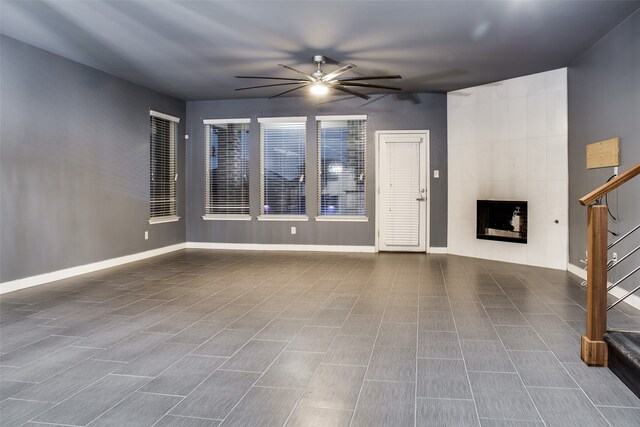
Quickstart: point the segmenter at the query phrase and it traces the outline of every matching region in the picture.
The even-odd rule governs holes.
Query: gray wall
[[[177,153],[179,168],[179,215],[184,215],[184,135],[185,102],[158,93],[6,37],[0,38],[1,62],[0,99],[1,106],[0,263],[0,282],[12,280],[144,251],[185,241],[185,221],[149,226],[149,108],[181,117]],[[144,241],[144,230],[149,230],[151,239]]]
[[[621,172],[627,170],[640,162],[640,10],[612,31],[578,59],[569,67],[568,82],[569,116],[569,263],[580,265],[579,260],[585,256],[587,237],[586,208],[579,205],[578,199],[606,181],[612,174],[612,168],[585,170],[586,144],[618,136],[621,140]],[[610,228],[624,233],[640,222],[640,178],[636,178],[610,195],[609,200],[613,214],[619,218],[619,224],[610,223]],[[640,255],[623,263],[610,279],[619,278],[633,266],[640,264]],[[615,249],[619,255],[626,253],[631,246],[640,244],[640,233]],[[632,283],[637,285],[637,275],[635,280],[625,284],[627,289]]]
[[[313,101],[303,97],[187,102],[187,132],[190,136],[187,149],[187,240],[195,242],[280,244],[339,245],[364,245],[373,246],[375,242],[375,181],[374,134],[376,130],[430,130],[430,167],[440,170],[440,179],[431,178],[431,238],[430,247],[444,247],[447,243],[447,172],[447,146],[446,95],[434,94],[419,94],[414,97],[415,103],[404,96],[400,99],[393,96],[377,96],[369,102],[358,99],[331,98],[327,101]],[[368,114],[367,164],[368,176],[366,199],[369,223],[348,222],[314,222],[317,210],[317,161],[315,115]],[[259,212],[259,130],[258,117],[273,117],[278,116],[307,116],[307,210],[309,222],[291,222],[257,221],[256,217]],[[204,221],[201,217],[204,212],[204,131],[202,119],[220,119],[225,118],[251,118],[250,139],[250,188],[252,221]],[[290,235],[290,229],[294,224],[297,228],[297,235]]]

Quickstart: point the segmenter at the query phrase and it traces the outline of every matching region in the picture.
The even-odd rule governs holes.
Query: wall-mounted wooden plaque
[[[619,138],[618,137],[586,145],[586,165],[587,169],[620,166]]]

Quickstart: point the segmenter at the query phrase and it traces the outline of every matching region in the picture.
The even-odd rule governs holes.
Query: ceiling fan
[[[316,54],[313,58],[313,62],[317,64],[317,69],[311,75],[286,65],[278,64],[279,66],[295,72],[303,76],[298,78],[289,78],[258,76],[235,76],[236,78],[251,79],[284,80],[289,82],[236,88],[236,91],[269,87],[284,86],[297,86],[268,98],[270,99],[307,87],[313,95],[323,95],[327,93],[332,89],[350,94],[366,100],[370,99],[369,96],[350,88],[356,87],[382,89],[400,91],[400,88],[361,82],[363,80],[396,79],[401,79],[400,75],[371,76],[338,78],[344,73],[357,67],[350,63],[334,71],[327,74],[322,69],[322,64],[329,62],[336,62],[324,56]]]

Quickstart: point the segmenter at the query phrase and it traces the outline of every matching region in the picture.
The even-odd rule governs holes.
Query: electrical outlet
[[[618,257],[616,252],[613,252],[612,257],[612,259],[614,263],[617,262]]]
[[[145,240],[148,240],[149,238],[149,233],[150,232],[146,231],[145,230],[144,235]]]
[[[617,167],[614,167],[614,176],[618,176],[619,172],[619,167],[615,166]]]
[[[294,226],[292,226],[291,229],[291,234],[294,235],[297,233],[296,227]]]

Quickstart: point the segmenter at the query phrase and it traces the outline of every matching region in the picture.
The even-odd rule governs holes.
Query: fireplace
[[[482,200],[477,200],[477,239],[493,240],[527,244],[527,201]]]

